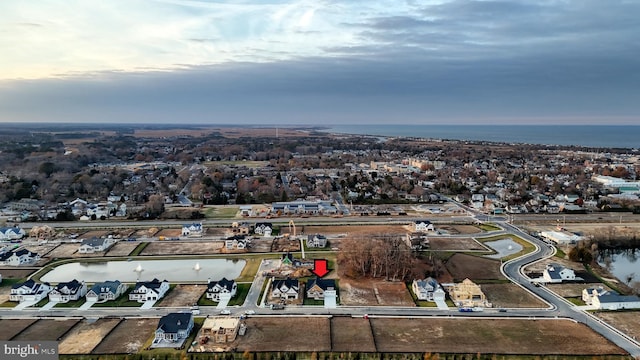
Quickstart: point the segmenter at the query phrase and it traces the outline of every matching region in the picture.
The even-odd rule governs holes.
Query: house
[[[48,295],[50,301],[59,302],[65,303],[71,301],[77,301],[87,293],[87,287],[84,281],[81,282],[75,279],[69,282],[62,282],[57,284],[55,288],[50,291]]]
[[[413,280],[412,285],[412,289],[418,300],[424,300],[433,302],[436,301],[445,301],[445,292],[437,281],[430,277],[423,280]]]
[[[292,299],[294,300],[299,298],[299,281],[296,279],[287,278],[285,279],[274,279],[272,283],[271,290],[271,295],[273,298],[288,299]]]
[[[248,241],[246,240],[244,235],[236,235],[234,236],[226,239],[225,242],[225,249],[228,250],[243,250],[247,248],[248,246]]]
[[[172,347],[176,347],[181,346],[184,341],[186,340],[194,326],[193,316],[191,312],[186,312],[184,313],[170,313],[160,318],[151,347],[162,347],[163,344],[168,344]]]
[[[235,317],[215,317],[211,318],[206,318],[202,326],[202,333],[200,340],[201,342],[211,340],[216,343],[225,343],[234,341],[237,337],[240,326],[240,319]]]
[[[166,280],[160,281],[154,278],[152,281],[146,282],[136,282],[133,290],[129,294],[129,300],[133,301],[137,301],[141,303],[152,300],[158,300],[163,297],[169,288],[169,282]]]
[[[78,250],[79,253],[90,253],[103,252],[107,251],[110,247],[116,243],[116,240],[111,237],[105,238],[99,238],[93,237],[95,238],[81,240],[82,242]]]
[[[316,278],[312,278],[307,281],[305,289],[307,298],[312,298],[316,300],[324,299],[325,291],[330,290],[335,291],[337,288],[335,282],[335,280],[331,279]]]
[[[191,224],[187,224],[183,225],[181,234],[182,236],[195,237],[200,237],[204,234],[204,230],[202,224],[203,223],[193,223]]]
[[[239,222],[233,222],[231,228],[231,232],[235,235],[249,235],[250,231],[250,227],[248,223],[246,222],[237,223]]]
[[[3,240],[15,240],[22,239],[26,234],[26,233],[23,228],[17,227],[0,227],[0,241]]]
[[[228,294],[229,298],[234,297],[237,291],[237,283],[233,280],[229,280],[223,277],[220,281],[208,281],[208,286],[205,295],[207,299],[214,301],[219,302],[222,294]]]
[[[270,237],[272,233],[273,229],[273,227],[272,223],[256,223],[255,227],[254,228],[254,234],[261,235],[261,236]]]
[[[424,233],[420,232],[413,232],[411,233],[407,233],[405,240],[406,244],[413,250],[418,251],[429,247],[429,241],[427,237]]]
[[[30,251],[26,249],[21,249],[16,251],[8,251],[0,255],[0,265],[16,266],[25,265],[30,265],[35,263],[40,260],[40,256],[36,253]]]
[[[458,307],[490,307],[491,305],[482,291],[480,286],[471,281],[470,279],[466,278],[460,283],[454,284],[452,288],[449,291],[450,297]]]
[[[10,293],[9,300],[21,302],[26,301],[39,301],[46,297],[51,290],[50,284],[45,282],[43,283],[37,283],[31,279],[22,283],[18,283],[13,285]]]
[[[104,302],[116,299],[126,292],[127,286],[116,279],[115,281],[106,281],[101,283],[97,283],[92,286],[86,294],[87,301]]]
[[[545,282],[550,283],[560,283],[564,281],[571,281],[576,280],[575,272],[572,269],[566,268],[558,264],[552,263],[554,264],[548,264],[543,272],[543,278]]]
[[[417,220],[412,223],[413,230],[412,228],[413,232],[431,232],[435,231],[435,227],[434,226],[430,221],[426,220]]]
[[[327,239],[326,236],[318,234],[312,234],[314,235],[309,234],[306,241],[306,246],[309,248],[322,248],[326,247],[327,243]]]
[[[634,309],[640,309],[640,297],[633,295],[621,295],[614,291],[606,290],[602,287],[596,288],[585,288],[582,292],[582,298],[585,303],[598,309],[607,310]]]

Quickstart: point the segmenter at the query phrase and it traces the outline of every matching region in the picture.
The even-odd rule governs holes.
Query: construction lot
[[[348,305],[359,306],[363,305],[372,306],[416,306],[404,282],[391,282],[379,280],[367,279],[352,279],[344,277],[340,279],[340,301],[341,305]]]
[[[162,255],[199,255],[218,254],[220,253],[220,249],[223,245],[223,242],[219,241],[189,240],[180,240],[176,241],[158,241],[150,242],[139,255],[147,256]]]

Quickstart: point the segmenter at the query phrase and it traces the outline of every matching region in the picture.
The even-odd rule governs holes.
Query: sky
[[[239,1],[173,0],[1,0],[0,11],[0,122],[148,123],[328,125],[339,124],[640,124],[640,1],[630,0],[365,0]]]

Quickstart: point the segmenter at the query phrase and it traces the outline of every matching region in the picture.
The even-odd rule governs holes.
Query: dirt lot
[[[25,278],[31,274],[36,270],[32,269],[20,269],[4,267],[0,269],[0,274],[2,275],[2,279],[21,279]]]
[[[153,337],[154,332],[158,324],[158,319],[153,319],[148,318],[144,319],[125,319],[117,326],[104,338],[91,353],[96,354],[135,353],[139,351],[146,341]]]
[[[464,319],[402,319],[370,319],[378,352],[450,352],[475,354],[479,353],[522,354],[544,355],[549,354],[592,355],[615,354],[624,354],[625,352],[585,326],[571,321],[559,320],[530,321],[524,320],[486,320]]]
[[[548,306],[541,300],[514,284],[508,283],[510,284],[482,284],[481,288],[483,292],[487,297],[488,301],[492,303],[493,307],[500,308],[545,308]]]
[[[64,337],[59,346],[59,354],[89,354],[100,342],[120,321],[120,319],[100,319],[96,321],[94,320],[84,319],[68,333]]]
[[[181,229],[163,229],[161,230],[154,235],[156,236],[175,237],[180,237],[182,232]]]
[[[471,238],[460,238],[438,237],[429,237],[430,249],[438,251],[455,251],[464,250],[485,251],[489,252],[485,247],[480,244],[475,240]]]
[[[198,302],[198,300],[207,289],[207,286],[203,285],[185,285],[179,284],[170,292],[160,302],[157,306],[162,307],[188,307]]]
[[[277,239],[274,239],[272,243],[271,250],[273,252],[295,252],[300,251],[300,242],[301,241],[287,238],[281,238]]]
[[[389,282],[380,280],[362,279],[352,279],[344,277],[340,279],[340,302],[342,305],[399,306],[415,306],[415,305],[408,290],[403,282]]]
[[[130,241],[119,241],[110,248],[105,255],[108,256],[128,256],[140,243],[135,241],[128,242]]]
[[[599,312],[597,316],[616,328],[635,339],[640,339],[640,311],[611,311],[609,312]]]
[[[79,238],[84,239],[98,238],[105,237],[110,234],[110,232],[105,230],[91,230],[93,231],[88,231],[80,235],[79,234]]]
[[[288,318],[284,321],[279,317],[266,317],[262,318],[248,318],[246,322],[247,326],[246,334],[237,338],[232,347],[237,347],[238,351],[329,351],[331,350],[331,341],[329,327],[330,319],[322,317]]]
[[[10,340],[23,330],[30,326],[32,324],[38,320],[35,319],[0,319],[0,340],[6,341]]]
[[[43,341],[56,341],[70,329],[76,325],[81,320],[77,319],[55,320],[45,319],[37,321],[12,339],[14,341],[34,341],[38,340]]]
[[[352,226],[344,225],[342,226],[302,226],[298,233],[303,234],[315,234],[317,233],[325,235],[345,234],[348,236],[369,235],[392,234],[404,234],[408,232],[403,225],[368,225]]]
[[[330,322],[332,339],[332,350],[338,352],[344,351],[365,352],[376,352],[376,347],[370,325],[369,320],[361,318],[341,317],[333,317]]]
[[[193,255],[216,254],[220,253],[220,249],[223,245],[223,242],[200,241],[185,241],[181,240],[179,241],[168,241],[162,242],[160,241],[152,242],[142,251],[141,255],[147,256],[148,255]]]
[[[46,257],[51,258],[69,258],[74,256],[78,249],[81,243],[63,243],[65,244],[60,244],[46,254]]]
[[[464,280],[466,278],[473,280],[482,280],[505,279],[500,270],[500,261],[492,259],[485,258],[459,253],[452,255],[445,264],[446,267],[456,282]]]
[[[582,290],[586,288],[596,288],[599,286],[603,286],[605,289],[610,290],[608,287],[601,283],[561,283],[557,284],[548,284],[546,285],[548,289],[562,297],[582,297]]]

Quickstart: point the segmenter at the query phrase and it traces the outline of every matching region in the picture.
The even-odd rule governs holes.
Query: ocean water
[[[372,135],[390,137],[411,137],[435,139],[461,140],[550,145],[569,145],[593,148],[617,148],[640,149],[640,126],[626,125],[607,126],[603,125],[333,125],[324,131],[334,133]]]

